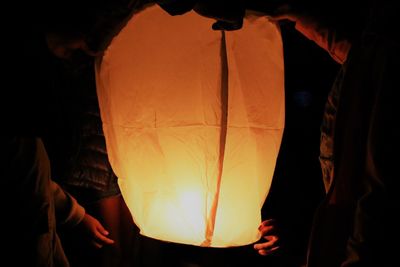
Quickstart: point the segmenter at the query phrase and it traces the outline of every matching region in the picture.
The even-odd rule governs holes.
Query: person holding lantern
[[[111,245],[114,241],[108,238],[108,232],[97,219],[86,213],[83,207],[79,205],[75,199],[50,178],[50,167],[46,151],[40,138],[15,136],[2,138],[1,144],[7,157],[1,164],[0,174],[2,178],[1,187],[7,189],[1,200],[12,201],[2,211],[12,219],[3,222],[4,232],[3,239],[7,244],[3,260],[21,266],[69,266],[69,262],[65,255],[58,236],[57,228],[63,224],[76,227],[73,229],[82,231],[92,245],[99,248],[104,245]]]
[[[50,51],[62,65],[60,69],[62,73],[57,85],[60,95],[67,93],[70,98],[63,98],[60,106],[57,110],[63,110],[69,123],[62,122],[66,125],[68,134],[54,135],[44,139],[46,147],[50,148],[50,159],[52,163],[53,176],[61,186],[69,192],[85,209],[96,217],[107,228],[109,233],[108,237],[114,240],[112,246],[106,246],[100,249],[82,244],[76,244],[77,234],[69,229],[63,229],[60,236],[71,265],[76,266],[124,266],[130,264],[134,249],[132,244],[136,230],[133,222],[120,193],[116,178],[108,161],[105,141],[102,131],[102,126],[98,107],[93,68],[94,58],[103,52],[108,39],[113,31],[117,32],[126,17],[129,17],[133,6],[138,1],[88,1],[84,3],[77,1],[49,3],[47,8],[63,8],[58,12],[49,12],[43,11],[50,24],[45,20],[43,24],[46,30],[46,43]],[[57,127],[51,130],[59,131]]]
[[[49,33],[38,20],[42,11],[39,3],[27,6],[33,8],[9,7],[12,11],[19,14],[22,20],[15,24],[9,24],[5,31],[13,41],[6,45],[6,54],[2,61],[8,66],[4,76],[4,81],[10,85],[10,89],[4,93],[1,106],[2,122],[8,127],[2,132],[1,144],[3,155],[0,168],[1,186],[4,191],[1,200],[5,203],[3,211],[5,216],[3,223],[4,231],[3,240],[7,246],[2,251],[2,261],[17,266],[70,266],[59,238],[59,226],[72,226],[74,231],[81,232],[80,237],[88,240],[94,247],[98,248],[115,243],[109,237],[109,233],[98,220],[90,215],[69,193],[65,191],[54,181],[47,149],[43,143],[44,137],[48,135],[60,108],[52,103],[51,93],[58,74],[56,70],[58,61],[51,54],[53,46],[49,45]],[[76,36],[65,35],[63,41],[68,43],[68,51],[75,50],[86,50]],[[60,135],[65,135],[64,128],[58,128]],[[69,53],[62,53],[62,56],[75,56]],[[61,124],[67,121],[56,122]],[[19,27],[23,24],[23,30]]]
[[[389,1],[370,1],[366,3],[336,2],[334,6],[319,6],[317,2],[286,3],[273,11],[269,10],[266,14],[275,20],[288,19],[294,21],[297,29],[330,53],[335,61],[342,65],[326,104],[326,109],[321,129],[321,151],[320,158],[326,193],[326,197],[316,212],[309,244],[307,267],[368,266],[396,266],[396,252],[393,245],[399,238],[398,220],[394,215],[399,208],[399,197],[395,191],[396,163],[393,155],[397,155],[398,135],[392,128],[394,123],[399,116],[398,108],[395,108],[395,88],[397,84],[400,58],[398,50],[400,45],[398,35],[393,33],[398,29],[398,7]],[[206,5],[200,10],[202,14],[224,21],[224,9],[229,9],[229,5],[222,5],[217,16],[215,10],[208,11]],[[256,250],[262,249],[262,245],[256,245]],[[262,5],[263,1],[257,1]]]

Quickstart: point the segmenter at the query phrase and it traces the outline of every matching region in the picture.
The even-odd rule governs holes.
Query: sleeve
[[[58,222],[62,224],[66,224],[74,226],[80,223],[84,217],[85,213],[85,209],[69,194],[62,189],[58,184],[51,180],[51,191],[53,195],[55,204],[56,217]]]
[[[306,37],[315,42],[319,46],[328,52],[333,59],[340,64],[342,64],[346,61],[348,53],[351,47],[350,41],[346,39],[341,37],[335,30],[323,26],[311,18],[309,17],[300,18],[296,21],[295,28]]]

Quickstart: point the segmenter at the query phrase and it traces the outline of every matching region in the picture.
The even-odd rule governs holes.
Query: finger
[[[93,246],[98,249],[102,248],[103,246],[103,244],[101,244],[95,241],[93,241],[91,242],[92,246]]]
[[[111,239],[99,232],[96,232],[96,242],[98,242],[102,244],[107,244],[107,245],[115,243],[113,242],[115,241]]]
[[[259,227],[258,229],[260,230],[262,227],[268,226],[272,226],[276,224],[275,220],[273,219],[269,219],[262,221],[262,222]]]
[[[114,244],[115,241],[107,237],[103,236],[97,236],[96,242],[100,243],[104,245],[109,245]]]
[[[263,256],[266,256],[271,254],[275,252],[281,247],[278,246],[271,249],[267,250],[258,250],[258,253]]]
[[[276,223],[275,219],[266,219],[268,220],[265,220],[260,224],[264,226],[272,225],[276,224]]]
[[[262,236],[271,235],[276,235],[277,231],[278,231],[276,223],[274,219],[270,219],[262,222],[258,229],[259,229],[260,232]]]
[[[279,241],[279,237],[275,235],[267,235],[263,236],[264,238],[265,239],[269,242],[266,243],[270,242],[274,244],[275,244]]]
[[[107,235],[105,236],[109,235],[109,233],[102,225],[102,224],[99,223],[96,227],[96,230],[100,232],[102,235]]]
[[[270,249],[277,246],[278,238],[275,236],[269,236],[264,238],[268,239],[270,241],[262,243],[258,243],[254,245],[254,249],[259,250],[266,249]]]
[[[260,229],[259,230],[262,236],[265,236],[272,233],[274,229],[274,227],[272,226],[265,226]]]

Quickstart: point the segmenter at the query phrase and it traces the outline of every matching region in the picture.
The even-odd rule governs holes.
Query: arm
[[[351,47],[350,41],[342,36],[334,29],[326,26],[316,18],[306,14],[293,10],[293,8],[288,5],[282,5],[275,10],[269,17],[274,21],[287,20],[293,21],[295,24],[295,28],[307,38],[315,42],[319,46],[328,52],[333,59],[340,64],[342,64],[346,61],[348,53]]]
[[[69,194],[64,191],[58,184],[51,180],[51,191],[53,195],[55,203],[55,207],[56,215],[58,222],[62,224],[67,224],[73,226],[78,225],[84,218],[86,213],[84,208],[78,204],[75,198],[74,198]]]
[[[83,207],[79,205],[77,201],[70,195],[63,190],[58,184],[51,180],[51,190],[53,194],[55,205],[56,215],[57,219],[61,221],[61,223],[76,226],[80,229],[87,233],[90,242],[96,247],[100,248],[104,245],[109,245],[114,243],[114,241],[107,237],[109,233],[102,225],[99,221],[90,215],[86,213]]]
[[[338,36],[337,32],[331,29],[326,28],[322,26],[315,21],[308,18],[300,18],[296,21],[295,28],[306,37],[315,42],[319,46],[328,52],[330,55],[337,63],[342,64],[346,61],[348,53],[351,47],[351,43],[346,39],[342,39]]]

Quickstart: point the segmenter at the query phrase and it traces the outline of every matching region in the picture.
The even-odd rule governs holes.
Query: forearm
[[[329,53],[334,60],[340,64],[342,64],[346,61],[348,53],[351,47],[350,41],[346,39],[339,36],[336,31],[322,26],[311,18],[307,17],[301,17],[296,20],[295,28],[300,32],[306,37],[314,42]]]
[[[64,191],[58,184],[51,180],[51,190],[54,198],[56,214],[56,217],[59,223],[72,225],[76,225],[81,222],[85,214],[85,209],[80,205],[78,203],[75,198],[74,198],[69,194]]]

